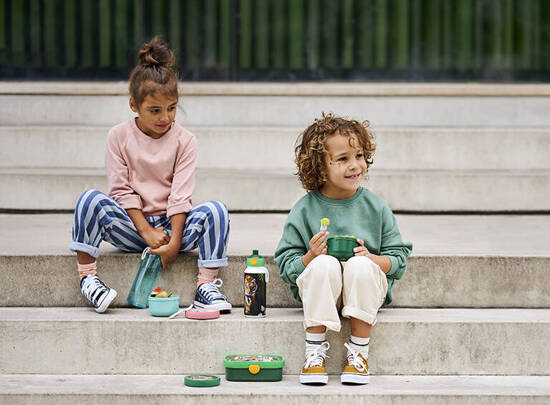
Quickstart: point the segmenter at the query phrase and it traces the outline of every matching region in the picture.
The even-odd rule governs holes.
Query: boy
[[[341,377],[341,383],[367,384],[370,380],[367,362],[371,328],[375,323],[378,308],[391,303],[393,282],[401,277],[405,270],[407,256],[411,254],[412,244],[403,242],[392,211],[381,198],[360,185],[371,163],[375,148],[368,124],[324,114],[302,133],[295,151],[299,179],[308,193],[294,205],[286,221],[281,239],[275,253],[275,260],[279,267],[281,277],[289,284],[295,298],[303,302],[304,325],[306,329],[305,362],[300,375],[300,383],[326,384],[328,380],[325,364],[326,353],[330,346],[325,337],[327,328],[339,333],[341,325],[338,310],[338,301],[341,294],[343,303],[342,316],[350,318],[351,332],[349,342],[345,343],[347,358]],[[343,263],[327,254],[327,231],[319,231],[320,218],[329,217],[331,234],[352,234],[357,236],[358,247],[354,248],[354,256]]]

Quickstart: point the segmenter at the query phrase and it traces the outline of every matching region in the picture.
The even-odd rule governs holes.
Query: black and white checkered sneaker
[[[96,312],[101,313],[105,312],[117,295],[115,290],[108,287],[96,276],[87,276],[81,279],[80,284],[82,294],[87,298],[90,303],[94,308]]]

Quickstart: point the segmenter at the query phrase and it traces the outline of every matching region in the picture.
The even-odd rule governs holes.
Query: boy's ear
[[[129,105],[132,111],[136,113],[138,113],[137,107],[133,98],[131,96],[129,99]]]

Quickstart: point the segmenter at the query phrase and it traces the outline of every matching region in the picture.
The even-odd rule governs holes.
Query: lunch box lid
[[[259,366],[260,369],[264,369],[283,368],[285,361],[283,356],[279,354],[231,354],[224,357],[224,366],[228,368],[235,368],[250,369],[250,366]]]
[[[219,376],[203,374],[195,374],[193,375],[189,375],[185,377],[184,382],[185,386],[196,387],[212,387],[220,385],[220,378]]]
[[[340,240],[344,241],[351,240],[356,242],[356,238],[357,239],[355,235],[335,235],[330,237],[326,240]]]

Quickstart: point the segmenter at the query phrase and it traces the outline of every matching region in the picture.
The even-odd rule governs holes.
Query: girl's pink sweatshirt
[[[109,196],[125,209],[136,208],[141,210],[145,216],[160,215],[166,215],[170,217],[176,214],[189,212],[193,206],[191,198],[194,187],[194,176],[197,157],[197,143],[194,135],[176,123],[160,139],[154,139],[142,132],[137,126],[135,118],[114,127],[109,131],[105,159],[109,183]]]

